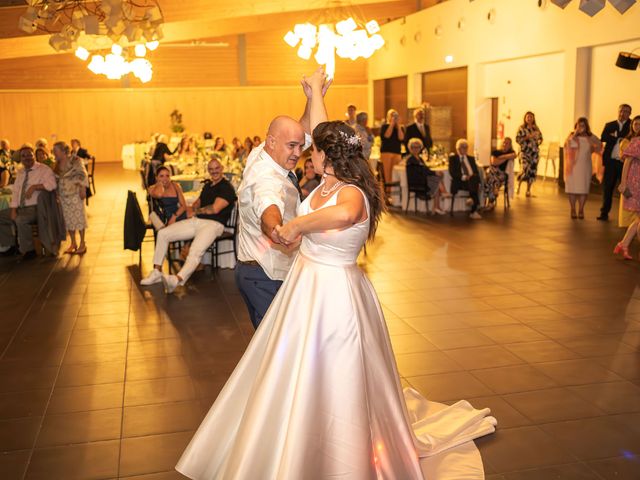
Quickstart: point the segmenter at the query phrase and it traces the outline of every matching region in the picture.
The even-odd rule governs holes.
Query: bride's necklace
[[[321,197],[326,197],[330,195],[334,192],[340,187],[346,183],[342,181],[337,181],[333,186],[328,189],[325,189],[325,184],[323,183],[320,193]]]

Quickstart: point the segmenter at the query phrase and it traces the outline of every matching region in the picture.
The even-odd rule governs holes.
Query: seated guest
[[[41,147],[37,147],[35,151],[35,156],[36,162],[41,163],[48,166],[49,168],[54,169],[55,163],[54,159],[52,159],[48,152],[45,148]]]
[[[215,138],[215,139],[213,151],[223,155],[228,155],[228,148],[225,141],[223,137],[219,136]]]
[[[171,157],[178,147],[172,152],[167,145],[167,139],[166,135],[159,135],[152,155],[150,168],[147,174],[147,184],[152,186],[155,182],[155,173],[158,167],[171,159]]]
[[[455,195],[459,190],[465,190],[469,192],[471,203],[471,209],[470,218],[475,219],[480,219],[482,218],[478,212],[480,183],[479,172],[474,157],[467,155],[468,149],[468,143],[466,139],[459,139],[456,143],[456,153],[452,153],[449,157],[449,171],[452,179],[451,184],[451,194]]]
[[[75,156],[84,160],[89,160],[91,157],[87,150],[87,149],[81,147],[81,143],[79,139],[71,139],[71,155],[75,155]]]
[[[160,166],[156,172],[156,183],[149,188],[149,195],[153,199],[154,207],[149,217],[156,231],[161,229],[176,222],[187,218],[187,205],[181,188],[179,184],[172,181],[169,169],[164,166]]]
[[[495,208],[497,195],[501,187],[507,180],[507,168],[510,162],[516,158],[516,154],[512,147],[512,141],[510,137],[505,137],[501,148],[491,152],[490,166],[487,172],[484,188],[485,196],[488,201],[487,209],[491,209]]]
[[[375,173],[377,160],[375,160],[373,166],[370,159],[372,146],[373,145],[374,137],[373,133],[367,125],[368,121],[368,114],[365,112],[359,112],[356,116],[356,124],[353,128],[360,139],[362,145],[363,155],[372,168]]]
[[[408,143],[409,154],[405,158],[406,164],[407,182],[409,186],[416,185],[420,185],[426,187],[428,194],[433,198],[434,204],[434,212],[441,215],[446,214],[441,208],[440,201],[441,195],[445,190],[442,180],[443,172],[437,172],[430,169],[424,162],[420,155],[424,147],[420,138],[413,138]]]
[[[408,148],[409,140],[413,138],[419,138],[426,149],[430,150],[433,145],[429,126],[425,121],[425,109],[421,107],[416,109],[413,112],[414,123],[407,126],[405,137],[405,144]]]
[[[66,227],[70,240],[70,245],[64,253],[71,254],[86,254],[85,233],[87,221],[84,201],[88,184],[88,175],[81,158],[71,154],[71,148],[64,142],[55,142],[53,151],[56,161],[54,170],[58,178],[58,193]],[[76,244],[75,231],[79,231],[80,245]]]
[[[31,145],[23,145],[19,151],[21,162],[23,166],[17,173],[9,209],[0,211],[0,245],[15,246],[13,231],[14,221],[17,228],[19,249],[23,256],[23,260],[33,259],[36,255],[32,235],[32,225],[37,224],[37,208],[38,196],[42,190],[51,191],[56,190],[56,181],[54,173],[48,166],[36,162],[34,150]]]
[[[261,137],[257,135],[253,137],[253,147],[255,148],[259,146],[262,142]]]
[[[302,193],[302,198],[303,200],[320,184],[321,176],[316,174],[311,158],[308,158],[304,164],[304,175],[299,183]]]
[[[154,268],[147,277],[140,281],[141,285],[151,285],[163,281],[167,293],[172,293],[178,285],[183,285],[195,270],[199,264],[207,248],[222,234],[236,202],[236,195],[232,185],[223,177],[223,167],[217,159],[213,158],[208,165],[208,171],[212,180],[206,182],[198,199],[193,205],[194,216],[187,220],[177,222],[162,229],[158,232],[154,257]],[[177,275],[162,275],[162,265],[170,242],[193,240],[183,267]]]
[[[238,151],[238,154],[236,158],[239,161],[244,165],[249,154],[253,148],[253,142],[250,137],[246,137],[242,145]]]
[[[12,159],[14,152],[10,147],[10,142],[6,139],[0,139],[0,163],[5,164],[5,165],[12,161]]]
[[[232,153],[232,157],[233,159],[237,159],[240,155],[243,149],[243,145],[241,144],[239,138],[235,136],[232,140],[231,149]]]

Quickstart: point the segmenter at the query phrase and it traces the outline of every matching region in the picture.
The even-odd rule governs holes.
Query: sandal
[[[81,255],[85,253],[86,253],[87,250],[86,245],[81,247],[76,250],[75,249],[75,254]]]
[[[72,245],[73,246],[68,247],[64,252],[66,254],[72,254],[77,253],[77,247]]]

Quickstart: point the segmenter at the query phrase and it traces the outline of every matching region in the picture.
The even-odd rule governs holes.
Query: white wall
[[[515,137],[518,127],[522,124],[525,111],[531,111],[535,113],[537,122],[543,134],[544,140],[557,142],[562,136],[562,118],[559,112],[563,103],[564,69],[564,53],[552,54],[492,63],[484,65],[484,90],[478,94],[485,97],[497,97],[499,101],[498,119],[505,123],[505,136],[510,136],[515,142]]]
[[[385,47],[374,54],[369,63],[370,101],[373,80],[405,75],[411,76],[424,72],[468,66],[468,138],[474,139],[474,109],[483,102],[488,92],[495,94],[494,85],[484,83],[492,80],[503,61],[517,83],[518,97],[526,89],[526,98],[515,99],[515,94],[508,94],[513,106],[512,113],[519,120],[527,104],[539,115],[544,134],[549,138],[563,138],[573,126],[576,116],[591,104],[590,118],[596,126],[614,113],[620,95],[626,102],[635,102],[629,93],[640,78],[640,72],[625,72],[614,67],[615,58],[607,57],[607,44],[616,54],[619,47],[610,44],[628,42],[631,47],[640,47],[640,2],[621,15],[609,4],[593,18],[578,10],[579,1],[573,1],[563,10],[548,2],[546,8],[540,9],[536,0],[451,0],[382,26],[382,34],[386,41]],[[582,87],[591,80],[586,64],[592,60],[593,66],[592,92],[598,92],[601,98],[586,99]],[[521,65],[530,73],[526,82],[516,70]],[[624,87],[618,89],[613,80],[623,78]],[[492,9],[495,13],[495,22],[490,22],[486,17]],[[408,99],[419,97],[419,92],[409,90]],[[445,63],[445,55],[453,55],[453,63]],[[420,88],[420,82],[410,82],[409,88]],[[640,111],[640,102],[636,94],[636,111]],[[627,93],[613,92],[602,94],[605,90],[620,90]],[[435,35],[436,26],[441,28],[441,36]],[[464,29],[457,28],[460,21]],[[507,133],[513,134],[511,125]]]
[[[632,107],[634,116],[640,114],[640,69],[634,72],[618,68],[610,68],[615,62],[619,51],[630,51],[640,46],[640,41],[635,41],[599,46],[592,49],[592,57],[591,82],[590,124],[595,133],[599,135],[605,123],[616,119],[618,106],[622,103],[629,103]]]

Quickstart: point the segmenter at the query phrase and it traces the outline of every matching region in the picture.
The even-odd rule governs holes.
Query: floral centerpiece
[[[176,134],[184,132],[185,128],[182,122],[182,115],[177,109],[170,113],[171,125],[171,131]]]

